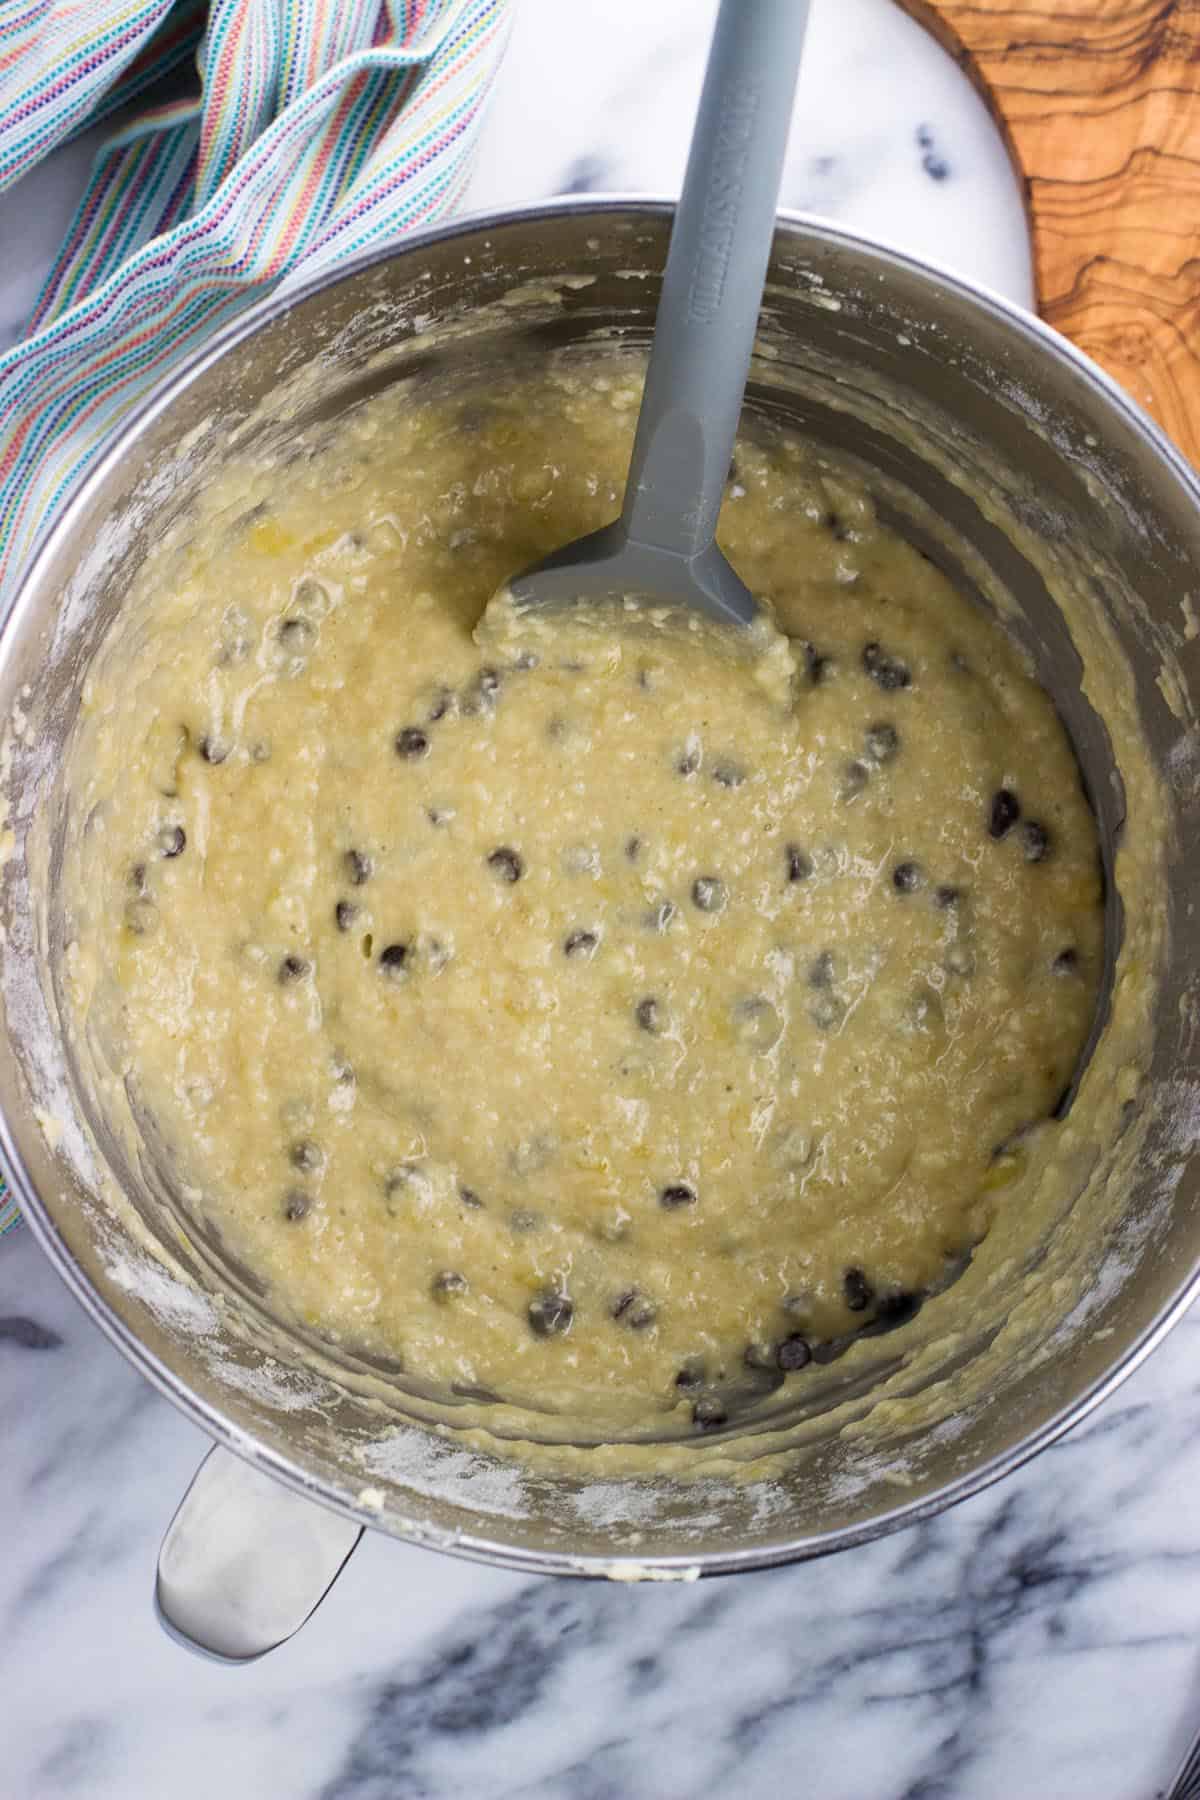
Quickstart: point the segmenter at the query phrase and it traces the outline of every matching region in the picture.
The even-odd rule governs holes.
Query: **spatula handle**
[[[671,239],[622,519],[629,540],[689,557],[703,551],[714,535],[743,398],[771,246],[778,193],[810,0],[721,0],[681,197]]]

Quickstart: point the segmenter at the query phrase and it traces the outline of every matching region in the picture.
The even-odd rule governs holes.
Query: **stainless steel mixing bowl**
[[[1084,358],[1035,320],[916,261],[796,219],[779,222],[748,406],[749,425],[775,418],[858,455],[877,472],[891,516],[936,558],[979,587],[994,573],[1020,603],[1024,634],[1072,732],[1107,843],[1112,941],[1122,930],[1112,852],[1122,827],[1121,761],[1080,686],[1078,656],[1045,584],[1041,544],[1108,620],[1133,670],[1143,731],[1166,780],[1164,911],[1171,949],[1155,980],[1152,1071],[1137,1103],[1147,1130],[1139,1171],[1061,1296],[1050,1294],[1036,1354],[1021,1356],[940,1426],[897,1440],[816,1426],[793,1459],[754,1480],[710,1464],[696,1479],[607,1477],[582,1459],[534,1471],[455,1437],[456,1412],[366,1366],[318,1358],[272,1323],[261,1294],[197,1229],[182,1230],[148,1153],[131,1164],[80,1093],[43,973],[64,929],[53,908],[38,916],[22,851],[26,833],[57,806],[53,780],[90,652],[163,524],[186,508],[231,440],[246,445],[340,411],[384,384],[474,377],[503,361],[645,342],[651,329],[670,216],[665,205],[583,199],[440,228],[254,308],[181,369],[121,433],[50,533],[2,628],[0,714],[20,721],[5,769],[17,852],[6,862],[0,1102],[4,1161],[30,1225],[76,1295],[128,1358],[212,1436],[262,1472],[339,1514],[298,1577],[286,1619],[226,1629],[248,1565],[213,1599],[212,1506],[197,1494],[173,1535],[163,1605],[191,1634],[230,1654],[249,1654],[299,1621],[364,1523],[406,1539],[533,1571],[663,1577],[745,1569],[842,1548],[937,1511],[1016,1466],[1093,1408],[1176,1321],[1200,1282],[1200,1184],[1187,1162],[1194,1134],[1181,1125],[1196,1069],[1192,980],[1200,955],[1195,908],[1197,780],[1187,692],[1200,674],[1200,643],[1179,606],[1196,581],[1200,493],[1192,473],[1145,417]],[[840,1424],[903,1392],[912,1357],[900,1332],[830,1373]],[[1005,1324],[996,1307],[947,1349],[939,1374],[964,1373]],[[298,1504],[275,1483],[257,1482],[255,1505]],[[220,1500],[239,1484],[229,1462],[207,1478]],[[985,513],[956,476],[970,473],[996,500]],[[952,524],[951,548],[930,529],[922,504]],[[50,842],[78,825],[66,813],[51,821]],[[290,423],[281,424],[280,391],[295,403]]]

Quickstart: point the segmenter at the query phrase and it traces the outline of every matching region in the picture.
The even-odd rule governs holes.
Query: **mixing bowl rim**
[[[217,1443],[320,1505],[407,1542],[528,1573],[680,1579],[784,1564],[846,1549],[933,1516],[986,1488],[1024,1464],[1088,1415],[1138,1367],[1181,1318],[1200,1291],[1200,1260],[1119,1360],[1036,1430],[922,1498],[906,1501],[859,1523],[763,1546],[670,1554],[630,1554],[532,1549],[488,1536],[447,1532],[394,1512],[380,1513],[313,1476],[232,1421],[173,1373],[96,1290],[66,1243],[25,1168],[7,1116],[0,1110],[0,1147],[10,1186],[40,1247],[87,1314],[144,1377]],[[630,213],[661,220],[673,214],[674,200],[657,196],[588,193],[459,216],[386,245],[372,247],[295,285],[283,283],[191,352],[107,436],[33,554],[0,624],[0,666],[60,547],[123,455],[188,386],[224,355],[306,299],[383,264],[423,252],[435,244],[559,218]],[[1200,479],[1162,431],[1096,363],[1035,315],[995,291],[886,242],[852,233],[798,211],[780,210],[776,230],[876,260],[883,276],[898,268],[945,292],[1081,376],[1172,474],[1200,518]]]

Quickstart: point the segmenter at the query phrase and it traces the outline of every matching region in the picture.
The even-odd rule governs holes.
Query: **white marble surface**
[[[1094,1418],[1024,1471],[937,1521],[826,1562],[683,1589],[634,1590],[529,1580],[369,1539],[311,1625],[275,1656],[237,1673],[192,1659],[161,1635],[149,1604],[158,1537],[205,1446],[202,1437],[129,1369],[70,1300],[27,1234],[0,1245],[0,1800],[213,1800],[443,1800],[476,1792],[541,1800],[756,1800],[794,1794],[840,1800],[1150,1800],[1164,1785],[1200,1712],[1200,1321],[1191,1318]],[[819,2],[784,199],[940,259],[1024,299],[1029,262],[1016,190],[983,108],[961,77],[885,0]],[[478,207],[574,187],[667,190],[676,187],[712,4],[698,0],[524,0],[471,192]],[[87,157],[76,147],[0,202],[0,343],[15,332],[77,191]]]
[[[781,203],[834,219],[848,228],[951,266],[1028,305],[1032,292],[1024,210],[1005,150],[981,99],[949,59],[891,0],[814,0]],[[556,191],[678,192],[715,4],[714,0],[520,0],[509,60],[495,96],[466,204],[481,209]]]

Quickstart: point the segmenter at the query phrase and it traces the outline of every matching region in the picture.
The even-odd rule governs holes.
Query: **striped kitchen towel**
[[[27,338],[0,359],[0,609],[65,497],[117,423],[180,357],[263,293],[442,216],[462,197],[483,108],[507,38],[512,0],[214,0],[9,0],[0,6],[0,193],[57,144],[105,116],[120,115],[34,310]],[[0,1181],[0,1234],[15,1221],[16,1209]],[[153,103],[166,77],[175,97]],[[199,81],[181,80],[193,59]]]

